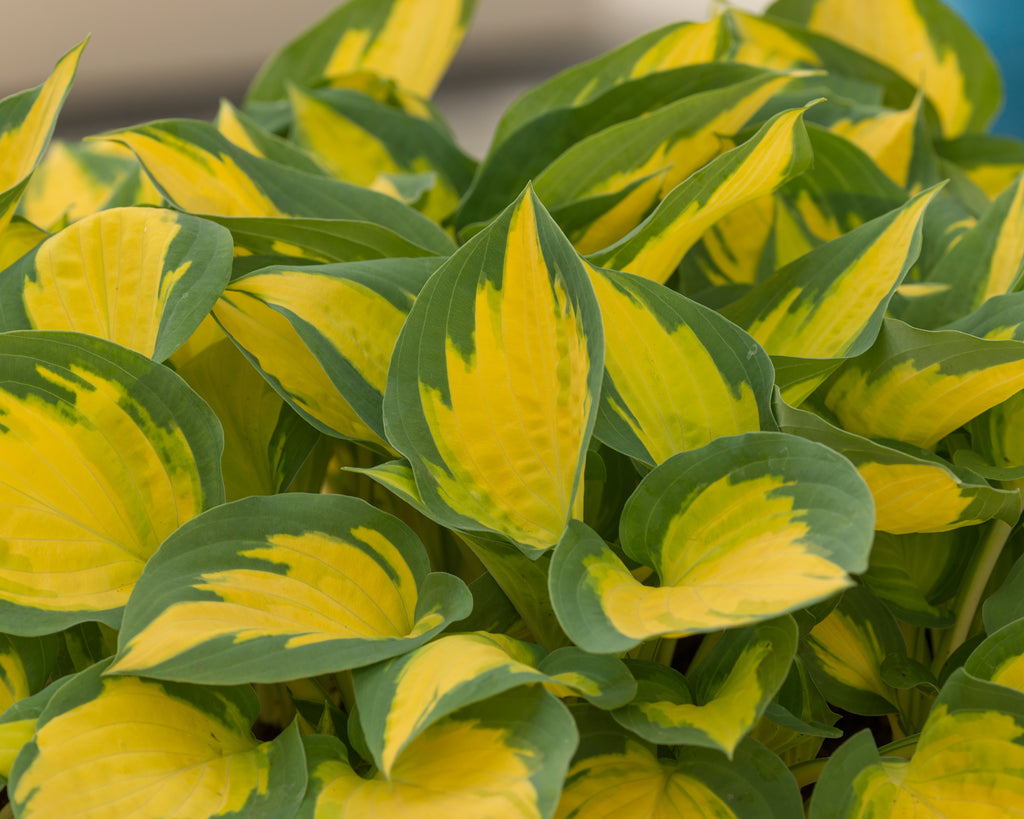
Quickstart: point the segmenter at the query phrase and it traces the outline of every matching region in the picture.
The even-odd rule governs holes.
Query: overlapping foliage
[[[224,102],[215,123],[168,119],[45,149],[84,46],[69,51],[44,85],[0,102],[0,766],[14,817],[418,817],[524,819],[972,816],[1003,816],[1024,801],[1024,575],[1018,526],[1024,470],[1024,145],[983,133],[1000,102],[999,76],[980,43],[939,0],[778,0],[762,18],[727,9],[707,22],[670,25],[545,82],[508,108],[481,162],[463,153],[429,98],[468,27],[475,0],[352,0],[269,59],[240,109]]]

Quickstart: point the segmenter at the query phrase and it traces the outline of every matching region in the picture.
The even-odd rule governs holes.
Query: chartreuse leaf
[[[322,166],[309,154],[300,147],[263,127],[254,119],[238,109],[227,100],[221,99],[215,123],[218,132],[234,145],[253,155],[271,160],[298,170],[319,175],[324,173]]]
[[[20,817],[101,817],[114,815],[136,819],[162,819],[173,816],[208,817],[220,816],[283,817],[293,815],[301,800],[307,777],[296,723],[271,742],[259,743],[249,730],[259,711],[256,696],[248,686],[211,688],[162,682],[134,677],[104,677],[106,663],[100,663],[65,683],[55,693],[38,719],[35,736],[16,758],[8,791]]]
[[[292,138],[302,147],[311,152],[338,179],[394,195],[394,183],[391,177],[426,173],[435,175],[435,182],[427,193],[420,210],[439,223],[449,216],[472,179],[475,163],[458,148],[450,136],[437,125],[375,100],[365,94],[343,89],[306,91],[293,87],[288,92],[293,115]]]
[[[892,68],[911,83],[919,85],[936,109],[945,137],[954,137],[968,131],[981,131],[999,108],[1001,97],[1001,82],[992,58],[977,36],[948,8],[938,0],[873,0],[853,6],[841,0],[776,0],[769,13],[798,23],[858,50]]]
[[[799,403],[838,366],[838,359],[856,355],[871,347],[889,301],[916,259],[920,248],[922,219],[925,209],[937,191],[933,188],[916,196],[905,205],[815,249],[781,269],[722,311],[725,316],[745,329],[771,355],[780,359],[779,383],[787,400]]]
[[[12,95],[0,101],[0,235],[5,231],[24,192],[30,176],[40,160],[52,134],[56,119],[72,83],[86,40],[61,57],[50,76],[41,86]]]
[[[0,333],[0,503],[7,507],[0,529],[5,555],[0,574],[0,630],[25,635],[49,633],[82,621],[97,620],[116,627],[135,580],[165,537],[189,519],[224,500],[219,464],[222,436],[211,410],[171,371],[138,354],[107,341],[74,333],[32,331]]]
[[[1013,340],[980,339],[961,332],[920,330],[893,319],[885,319],[875,344],[865,353],[844,363],[825,387],[824,402],[846,430],[868,437],[889,438],[926,449],[932,449],[940,439],[988,409],[1004,401],[1024,387],[1024,343]]]
[[[250,361],[302,418],[326,434],[362,441],[386,450],[381,406],[391,354],[417,292],[439,263],[432,259],[385,259],[294,268],[267,267],[237,279],[223,292],[213,315]]]
[[[427,250],[439,254],[449,254],[454,247],[447,234],[427,218],[388,196],[321,175],[308,173],[254,155],[231,143],[209,123],[183,119],[160,121],[106,134],[99,138],[124,144],[132,150],[163,195],[176,206],[188,212],[224,217],[304,217],[316,219],[335,219],[374,223]]]
[[[927,274],[927,283],[942,286],[932,295],[913,299],[900,317],[915,326],[930,329],[944,325],[979,307],[991,298],[1008,293],[1017,288],[1024,263],[1024,173],[998,196],[976,225],[964,233],[952,247]]]
[[[847,573],[865,570],[875,517],[868,489],[847,460],[823,446],[781,433],[749,433],[715,440],[700,449],[673,456],[650,472],[624,507],[620,528],[621,543],[629,557],[656,570],[659,586],[642,585],[598,535],[574,521],[555,550],[550,571],[550,598],[563,629],[578,646],[598,654],[624,651],[649,638],[664,635],[680,636],[759,622],[828,597],[852,584]]]
[[[395,81],[399,86],[423,97],[431,96],[462,41],[477,0],[442,0],[428,4],[412,0],[349,0],[277,52],[263,65],[247,92],[247,103],[278,100],[285,96],[288,85],[311,87],[330,83],[334,76],[364,70]]]
[[[34,736],[38,719],[56,692],[71,676],[59,678],[36,693],[19,700],[5,710],[0,717],[0,784],[6,785],[16,758],[24,746],[31,741]]]
[[[959,668],[947,680],[921,732],[914,755],[910,760],[881,756],[866,729],[849,740],[832,755],[816,785],[810,804],[810,819],[852,819],[856,817],[887,819],[906,816],[956,816],[1005,817],[1020,809],[1024,777],[1024,694],[976,678]]]
[[[1018,139],[982,134],[967,134],[952,140],[935,142],[935,148],[939,155],[963,169],[969,179],[983,191],[990,199],[994,199],[1008,187],[1024,169],[1024,142]]]
[[[791,407],[779,398],[775,404],[775,414],[781,430],[828,446],[848,458],[866,482],[874,500],[877,530],[897,534],[946,531],[998,518],[1012,525],[1020,515],[1020,498],[1018,492],[994,488],[982,477],[964,468],[955,466],[926,450],[910,451],[909,447],[899,449],[838,428],[814,413]]]
[[[613,819],[626,816],[634,819],[790,819],[801,814],[801,801],[796,782],[782,761],[758,743],[749,739],[740,742],[731,761],[720,751],[698,747],[679,746],[674,756],[657,754],[656,749],[627,733],[602,713],[590,709],[573,711],[580,725],[581,745],[570,769],[554,819]]]
[[[845,591],[837,606],[803,638],[799,651],[817,686],[831,704],[858,714],[886,714],[896,712],[896,692],[882,678],[882,665],[888,655],[906,657],[906,647],[897,622],[876,597],[864,586],[856,586]]]
[[[298,819],[361,819],[370,815],[378,819],[396,819],[413,816],[424,819],[447,819],[454,816],[548,819],[553,815],[577,740],[575,724],[565,707],[538,684],[519,687],[461,708],[426,728],[401,751],[387,775],[381,772],[364,779],[351,768],[345,748],[334,738],[313,737],[306,740],[309,783]]]
[[[654,465],[679,452],[696,449],[715,438],[759,430],[771,423],[770,397],[774,372],[767,355],[750,336],[716,313],[650,280],[613,271],[591,269],[591,278],[601,309],[605,335],[605,373],[595,434],[600,440],[644,463]]]
[[[583,465],[597,409],[603,365],[603,342],[599,309],[584,265],[529,188],[504,213],[443,264],[420,291],[394,349],[384,400],[384,421],[388,442],[411,462],[421,500],[434,519],[451,528],[498,533],[519,545],[527,554],[536,555],[556,544],[570,518],[581,518]]]
[[[802,119],[803,109],[783,112],[764,124],[755,135],[741,145],[716,158],[672,190],[638,227],[614,245],[590,256],[590,261],[596,265],[636,274],[660,282],[667,280],[687,251],[713,223],[731,211],[773,191],[789,179],[804,171],[811,162],[811,151]]]
[[[103,209],[128,178],[139,170],[139,166],[131,152],[118,145],[98,143],[72,143],[56,140],[49,147],[45,155],[31,176],[20,204],[20,213],[34,223],[52,229],[77,220]]]
[[[617,201],[609,210],[567,233],[580,253],[593,253],[607,247],[630,232],[667,193],[722,151],[722,136],[736,134],[792,77],[765,71],[747,80],[735,84],[686,96],[635,118],[620,122],[575,143],[544,169],[535,179],[536,194],[556,214],[562,208],[619,192],[636,183],[651,182],[632,189],[631,194]]]
[[[638,694],[630,704],[611,713],[617,722],[652,743],[708,747],[720,750],[732,758],[739,743],[753,728],[785,680],[797,649],[797,626],[791,617],[783,617],[740,629],[729,629],[689,674],[689,688],[677,671],[654,663],[631,667],[638,680]],[[654,685],[647,685],[648,674],[652,674]]]
[[[227,501],[254,495],[269,495],[284,491],[306,459],[319,436],[318,432],[303,420],[275,391],[264,377],[249,362],[231,341],[209,317],[206,322],[213,325],[208,345],[183,348],[170,359],[175,370],[213,409],[223,429],[225,443],[221,463]]]
[[[10,222],[7,227],[0,236],[0,271],[4,270],[38,245],[49,236],[49,233],[26,220],[16,215]]]
[[[231,275],[232,241],[226,229],[202,219],[165,209],[149,208],[116,208],[85,217],[45,241],[0,275],[0,331],[23,329],[71,330],[108,339],[161,362],[188,338],[211,309]]]
[[[587,62],[571,67],[519,97],[504,114],[496,130],[493,145],[498,146],[517,130],[546,113],[559,109],[585,106],[617,87],[642,78],[682,67],[713,62],[722,52],[727,43],[725,29],[720,16],[703,23],[676,23],[648,33],[614,50]],[[718,70],[710,66],[704,66],[705,70]]]
[[[651,112],[682,98],[746,81],[763,73],[762,69],[728,63],[709,64],[703,63],[642,74],[634,78],[624,78],[617,84],[605,88],[601,94],[582,103],[560,99],[557,106],[537,114],[494,144],[475,175],[471,186],[456,212],[456,223],[458,227],[486,220],[502,209],[531,179],[535,178],[552,162],[579,141],[618,123]]]
[[[358,499],[344,496],[291,494],[249,498],[216,508],[175,532],[145,569],[141,590],[132,597],[120,635],[118,655],[111,673],[142,673],[163,679],[219,684],[283,681],[366,665],[413,649],[470,612],[471,596],[461,580],[443,573],[429,574],[428,558],[420,540],[404,523]]]
[[[621,661],[611,657],[595,657],[568,646],[546,657],[543,649],[499,634],[476,632],[443,636],[410,653],[353,673],[354,689],[367,746],[378,769],[389,779],[404,749],[426,729],[458,709],[516,687],[532,683],[544,683],[551,692],[584,697],[605,708],[619,707],[634,696],[637,686]]]

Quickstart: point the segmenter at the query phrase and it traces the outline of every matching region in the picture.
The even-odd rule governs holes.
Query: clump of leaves
[[[727,9],[708,22],[670,25],[545,82],[509,107],[482,162],[461,151],[429,98],[469,24],[473,0],[352,0],[269,59],[240,109],[224,102],[214,123],[168,119],[45,149],[84,46],[72,49],[42,86],[0,101],[0,767],[14,817],[67,817],[733,817],[1003,815],[1024,799],[1024,572],[1018,526],[1024,473],[1024,144],[983,134],[1001,97],[997,72],[980,43],[939,0],[778,0],[763,18]]]

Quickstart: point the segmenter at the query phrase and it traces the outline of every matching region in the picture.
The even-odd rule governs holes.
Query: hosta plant
[[[762,18],[726,8],[707,22],[669,25],[544,82],[509,106],[481,160],[463,152],[430,98],[470,23],[474,0],[352,0],[269,58],[239,108],[224,101],[214,122],[163,119],[69,143],[49,140],[85,45],[71,49],[41,86],[0,101],[0,769],[13,817],[281,817],[526,819],[1006,816],[1024,804],[1024,546],[1019,531],[1024,451],[1024,145],[984,132],[1000,104],[1000,78],[984,47],[939,0],[778,0]]]

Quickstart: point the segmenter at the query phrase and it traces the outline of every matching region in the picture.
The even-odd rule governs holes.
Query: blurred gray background
[[[163,117],[212,118],[221,96],[238,103],[257,69],[271,53],[338,5],[337,0],[53,0],[33,4],[19,0],[0,0],[5,25],[0,30],[0,97],[40,84],[63,53],[91,33],[76,81],[58,123],[58,136],[75,137]],[[484,153],[501,112],[518,94],[570,65],[599,54],[653,28],[675,21],[707,19],[713,0],[480,0],[473,25],[436,98],[465,149],[478,157]],[[731,6],[760,11],[770,0],[730,0]]]

